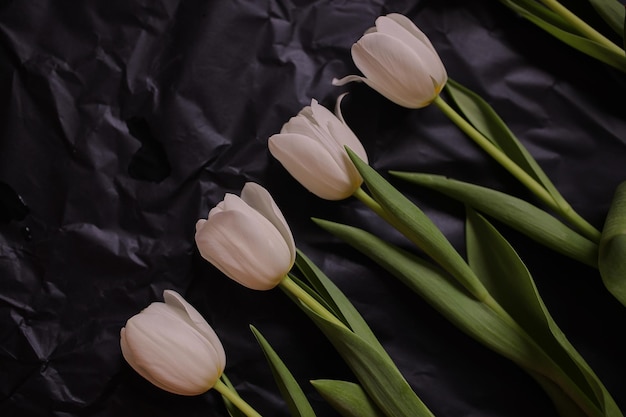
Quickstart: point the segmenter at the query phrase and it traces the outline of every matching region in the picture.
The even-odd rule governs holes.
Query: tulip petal
[[[163,298],[166,305],[182,310],[186,315],[195,329],[206,338],[213,347],[217,358],[219,359],[218,364],[218,368],[223,372],[226,361],[225,352],[220,340],[213,328],[209,325],[201,314],[178,293],[172,290],[165,290],[163,293]]]
[[[333,77],[332,84],[332,85],[339,86],[341,86],[351,82],[363,82],[365,81],[364,77],[363,77],[356,75],[349,75],[340,79],[334,78]]]
[[[206,223],[207,220],[205,219],[199,219],[196,223],[195,227],[196,231],[203,227],[204,223]]]
[[[222,202],[219,203],[223,206],[223,211],[239,211],[243,213],[249,213],[251,208],[247,204],[238,196],[234,194],[230,193],[226,193]]]
[[[232,279],[249,288],[256,290],[267,290],[275,287],[289,271],[292,265],[289,247],[279,232],[273,224],[254,209],[246,205],[250,212],[232,211],[224,211],[216,214],[196,233],[195,238],[200,254],[226,275]]]
[[[154,385],[169,392],[182,395],[199,395],[210,389],[221,375],[214,349],[210,344],[201,334],[178,318],[168,315],[152,314],[147,310],[129,319],[125,327],[121,332],[121,340],[120,344],[123,356],[135,371]]]
[[[292,176],[311,192],[322,198],[330,200],[339,200],[349,197],[355,190],[350,177],[343,169],[343,163],[336,161],[329,153],[324,146],[308,137],[295,134],[279,134],[270,137],[268,144],[271,153],[285,168]]]
[[[405,29],[411,35],[419,40],[426,45],[433,51],[436,51],[430,40],[409,18],[404,15],[396,13],[392,13],[385,16],[379,17],[376,21],[377,30],[386,34],[386,30],[389,24],[389,20]]]
[[[333,113],[321,105],[313,98],[310,105],[303,108],[296,116],[292,118],[285,124],[281,130],[281,134],[297,134],[308,137],[318,142],[324,146],[331,157],[333,157],[341,166],[341,158],[336,155],[343,150],[331,134],[328,128],[328,124],[340,123]]]
[[[345,93],[340,94],[336,100],[335,103],[334,113],[339,120],[345,125],[347,126],[347,124],[343,116],[341,108],[341,101],[342,103],[344,97],[349,94],[347,92],[343,92]]]
[[[427,72],[435,79],[437,83],[441,88],[447,79],[447,74],[442,62],[432,44],[426,35],[414,25],[412,21],[405,16],[398,14],[393,14],[390,16],[383,16],[378,18],[376,22],[377,29],[381,33],[387,34],[403,42],[417,54],[421,59]]]
[[[251,207],[255,209],[274,225],[282,236],[290,250],[291,256],[291,263],[295,263],[296,248],[293,236],[286,220],[269,192],[263,187],[258,184],[251,182],[247,182],[244,186],[241,193],[241,199]]]
[[[381,33],[372,33],[363,36],[352,48],[353,59],[358,68],[364,73],[366,83],[393,102],[408,108],[418,108],[426,106],[436,97],[437,93],[430,75],[427,71],[422,59],[408,46],[399,40],[389,35]]]
[[[300,111],[297,115],[289,119],[289,121],[283,125],[280,134],[288,133],[292,133],[301,134],[307,136],[314,136],[318,134],[316,130],[312,127],[310,112],[306,112],[303,110],[310,109],[308,106],[306,108]]]

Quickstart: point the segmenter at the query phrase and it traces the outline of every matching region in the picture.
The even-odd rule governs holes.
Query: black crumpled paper
[[[229,192],[238,194],[245,181],[257,181],[271,192],[292,228],[298,246],[330,276],[360,310],[416,391],[437,416],[557,416],[552,404],[532,379],[517,367],[466,336],[380,268],[312,224],[310,216],[361,226],[395,243],[409,245],[356,201],[329,202],[318,199],[296,183],[267,151],[267,139],[313,98],[332,109],[340,92],[349,91],[342,107],[347,121],[363,141],[372,166],[382,173],[392,169],[435,173],[495,188],[531,200],[529,193],[480,150],[434,107],[411,111],[396,106],[363,85],[331,86],[332,78],[357,73],[350,56],[350,47],[380,14],[405,13],[431,38],[451,76],[487,99],[529,149],[573,207],[600,228],[616,185],[626,179],[626,115],[623,104],[626,77],[559,42],[494,1],[423,0],[327,1],[240,0],[236,1],[9,1],[0,1],[0,414],[4,416],[227,416],[216,392],[190,398],[165,393],[142,379],[122,360],[118,334],[127,319],[152,302],[161,300],[163,289],[175,289],[196,306],[218,333],[227,352],[226,372],[244,398],[265,416],[288,416],[264,357],[247,326],[252,323],[263,333],[302,384],[319,416],[336,416],[307,382],[315,378],[354,379],[327,341],[280,290],[258,293],[231,282],[198,255],[193,239],[194,223]],[[626,341],[623,335],[626,310],[607,293],[596,271],[558,255],[503,227],[504,232],[527,264],[553,317],[601,378],[621,408],[626,410]],[[433,192],[397,184],[427,212],[459,249],[463,249],[463,206]]]

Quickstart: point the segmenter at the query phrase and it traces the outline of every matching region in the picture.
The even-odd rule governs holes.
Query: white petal
[[[350,177],[344,169],[344,163],[340,164],[330,155],[325,147],[305,136],[292,134],[280,134],[271,136],[268,143],[271,153],[285,168],[292,176],[311,192],[324,199],[333,200],[339,200],[349,197],[355,190]]]
[[[296,116],[292,117],[288,122],[284,124],[281,130],[281,133],[297,133],[309,136],[317,134],[312,124],[310,115],[308,116],[301,113]]]
[[[343,99],[349,93],[345,92],[338,96],[338,98],[336,99],[334,112],[338,119],[345,125],[347,125],[342,113],[341,107],[341,103]]]
[[[196,223],[195,227],[196,231],[202,228],[205,223],[206,223],[206,219],[199,219]]]
[[[158,387],[173,393],[183,395],[199,395],[211,389],[221,374],[218,361],[213,348],[206,339],[191,327],[168,315],[140,313],[128,320],[127,324],[123,333],[121,345],[125,359],[143,377]]]
[[[391,16],[378,18],[376,23],[379,32],[389,35],[403,42],[417,54],[421,59],[427,72],[436,80],[439,85],[442,85],[447,79],[445,68],[439,56],[430,41],[423,32],[418,29],[409,19],[402,15],[394,14]]]
[[[363,82],[364,78],[360,76],[356,75],[349,75],[340,79],[334,78],[333,77],[332,84],[332,85],[339,86],[344,85],[350,82]]]
[[[325,127],[329,124],[333,124],[340,123],[339,119],[329,110],[325,107],[317,103],[317,101],[313,100],[311,105],[312,113],[314,119],[316,123],[320,126]]]
[[[284,239],[273,225],[259,213],[250,208],[253,213],[243,213],[239,211],[225,211],[217,214],[194,236],[201,255],[226,275],[232,279],[249,288],[257,290],[267,290],[275,287],[289,271],[292,267],[290,250]]]
[[[172,290],[165,290],[163,294],[164,301],[166,305],[174,307],[183,310],[197,331],[205,337],[213,347],[215,350],[215,354],[218,359],[218,367],[223,372],[226,361],[225,352],[222,343],[212,327],[208,324],[202,315],[178,293]]]
[[[218,212],[223,211],[224,207],[224,202],[222,201],[220,201],[217,205],[210,210],[208,215],[207,218],[209,218],[213,215]]]
[[[250,207],[238,196],[234,194],[230,193],[226,193],[224,197],[223,203],[223,207],[222,211],[240,211],[246,213],[250,211]]]
[[[412,108],[419,108],[431,102],[437,95],[430,75],[425,69],[420,57],[402,42],[388,35],[379,33],[373,33],[362,37],[352,48],[352,55],[355,63],[366,76],[365,82],[387,98],[405,107]]]
[[[295,260],[296,251],[294,239],[288,224],[281,211],[276,204],[270,193],[263,187],[258,184],[252,182],[248,182],[244,186],[241,193],[242,200],[260,213],[273,224],[282,236],[289,248],[291,255],[292,264]]]
[[[392,13],[385,16],[379,17],[376,22],[376,24],[379,29],[379,31],[384,32],[384,29],[382,29],[387,23],[386,21],[387,19],[392,21],[399,25],[407,31],[413,36],[421,41],[425,44],[428,45],[431,50],[435,51],[434,47],[427,36],[408,18],[404,15],[395,13]]]

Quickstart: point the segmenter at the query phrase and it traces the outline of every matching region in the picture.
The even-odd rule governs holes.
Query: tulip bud
[[[357,137],[343,121],[340,112],[338,117],[313,99],[311,105],[304,108],[284,125],[280,133],[269,138],[269,149],[273,156],[284,166],[287,171],[307,189],[321,198],[331,200],[340,200],[351,196],[360,186],[363,180],[349,158],[345,150],[346,146],[356,153],[362,160],[367,161],[367,156],[361,143]]]
[[[228,277],[251,289],[258,290],[267,290],[275,287],[289,271],[294,264],[296,252],[294,240],[288,225],[281,212],[266,189],[257,184],[249,182],[245,184],[240,197],[226,193],[224,200],[218,204],[209,213],[208,218],[197,221],[195,238],[200,254]]]
[[[163,292],[164,302],[155,302],[128,320],[125,327],[121,329],[121,350],[124,358],[137,373],[156,386],[169,392],[181,395],[199,395],[211,389],[223,373],[225,365],[225,352],[217,335],[196,309],[175,291],[167,290]]]
[[[375,27],[369,30],[352,46],[351,53],[356,66],[360,69],[364,77],[352,75],[333,81],[333,85],[341,85],[353,81],[362,81],[381,94],[398,105],[409,108],[419,108],[427,106],[438,96],[447,80],[447,74],[442,62],[432,44],[423,32],[418,29],[408,17],[398,14],[389,14],[377,18]]]

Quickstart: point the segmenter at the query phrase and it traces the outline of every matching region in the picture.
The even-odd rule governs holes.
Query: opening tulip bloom
[[[374,27],[367,31],[350,49],[355,64],[365,76],[350,75],[339,80],[333,80],[333,85],[341,85],[354,81],[362,81],[396,104],[408,108],[420,108],[429,105],[439,94],[447,81],[447,74],[442,62],[427,36],[415,26],[411,20],[401,14],[388,14],[377,19]]]
[[[349,158],[345,150],[346,146],[359,155],[361,159],[367,161],[367,155],[360,141],[345,123],[339,111],[339,99],[337,107],[337,116],[313,99],[310,106],[306,106],[283,126],[280,133],[270,137],[268,144],[270,152],[285,168],[292,176],[311,192],[324,199],[331,200],[341,200],[350,196],[362,185],[362,178]]]
[[[190,396],[202,394],[215,386],[224,370],[226,358],[223,347],[217,335],[196,309],[175,291],[167,290],[163,293],[164,302],[155,302],[128,320],[125,327],[121,329],[120,342],[123,357],[137,373],[156,386],[171,393]]]
[[[284,217],[267,190],[258,184],[248,182],[242,189],[241,197],[231,194],[226,194],[223,200],[209,212],[208,218],[197,221],[195,238],[200,254],[230,278],[251,289],[258,290],[268,290],[277,286],[294,264],[296,253],[295,245],[292,234]]]

